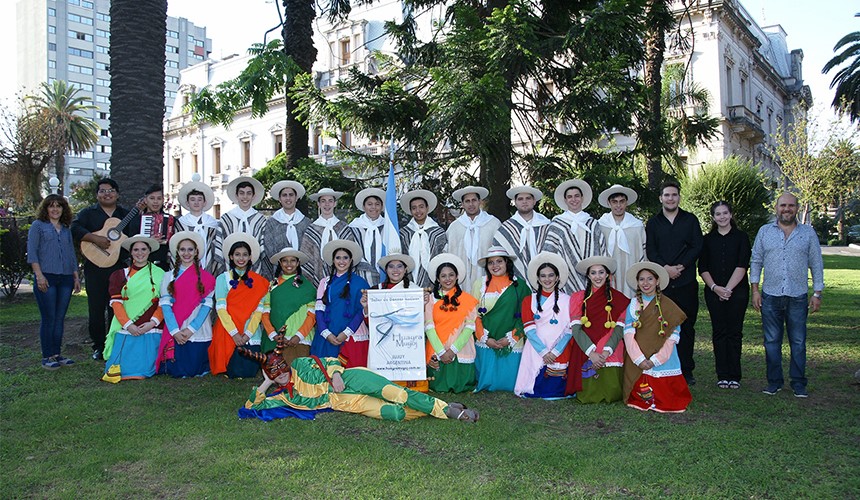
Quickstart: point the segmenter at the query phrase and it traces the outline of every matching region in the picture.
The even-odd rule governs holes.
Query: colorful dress
[[[693,399],[682,373],[676,345],[680,337],[680,325],[686,317],[682,310],[672,301],[664,295],[660,297],[660,311],[651,297],[642,295],[644,307],[640,314],[637,301],[632,299],[627,309],[624,333],[626,351],[624,365],[624,379],[623,392],[627,406],[643,410],[649,410],[672,413],[683,412]],[[648,370],[642,371],[637,365],[648,358],[656,365]],[[661,320],[665,322],[661,329]]]
[[[262,300],[268,290],[269,282],[254,271],[247,271],[245,276],[234,281],[231,271],[227,270],[216,278],[215,293],[216,312],[218,317],[214,324],[212,341],[208,351],[211,372],[214,376],[225,372],[229,378],[242,378],[255,377],[259,369],[259,364],[238,354],[235,350],[236,345],[232,335],[243,333],[249,335],[249,339],[244,347],[256,352],[260,351],[261,336],[259,328],[262,312]]]
[[[164,317],[163,330],[156,360],[156,367],[159,373],[165,373],[171,376],[183,378],[203,375],[209,372],[208,350],[212,337],[212,326],[210,315],[214,305],[215,278],[208,272],[196,266],[180,267],[178,276],[174,279],[172,272],[165,273],[161,283],[161,297],[160,304]],[[185,327],[194,332],[183,345],[175,343],[173,336]],[[167,289],[173,281],[173,295]],[[198,287],[198,283],[204,287],[202,293]]]
[[[474,390],[476,384],[474,332],[480,323],[477,317],[478,300],[464,291],[458,298],[458,306],[445,306],[443,300],[438,299],[427,304],[425,310],[426,357],[428,364],[427,374],[430,390],[437,392],[464,392]],[[439,369],[433,369],[428,365],[432,357],[440,358],[449,347],[457,355],[451,363],[446,364],[439,361]],[[450,299],[457,290],[453,288],[446,293]]]
[[[571,298],[570,308],[572,317],[571,328],[575,343],[571,351],[571,359],[567,381],[567,394],[571,395],[575,394],[578,401],[582,403],[612,402],[623,400],[622,389],[624,354],[624,349],[622,341],[624,320],[630,299],[614,288],[610,288],[612,299],[610,304],[607,300],[605,286],[597,289],[593,289],[586,301],[586,316],[582,317],[582,307],[585,296],[585,291],[576,292]],[[589,355],[594,351],[610,353],[603,368],[594,371]],[[611,307],[611,311],[606,310],[607,304]]]
[[[558,301],[559,313],[553,311],[556,301],[554,292],[542,292],[538,296],[542,310],[538,312],[535,294],[528,295],[522,303],[522,318],[525,330],[526,340],[514,390],[515,394],[522,397],[552,399],[564,398],[570,355],[570,296],[559,292]],[[557,356],[554,362],[546,365],[542,357],[551,351]]]
[[[300,411],[284,415],[304,418],[301,413],[329,408],[333,410],[359,414],[373,418],[395,421],[409,420],[429,415],[442,419],[447,419],[445,412],[448,406],[444,401],[395,385],[383,377],[365,368],[345,368],[337,358],[301,357],[291,363],[292,374],[289,384],[265,396],[255,389],[239,414],[242,418],[255,417],[267,420],[267,413],[282,408],[290,408]],[[340,373],[345,387],[341,392],[332,392],[331,379],[335,373]]]
[[[316,289],[309,280],[303,277],[300,285],[296,281],[296,275],[281,275],[276,281],[272,283],[272,287],[263,299],[262,318],[264,333],[261,340],[261,350],[265,353],[273,350],[276,346],[275,337],[280,331],[288,341],[298,335],[300,339],[296,346],[287,346],[282,349],[282,356],[287,363],[291,363],[294,358],[309,356],[316,321],[315,310]]]
[[[529,287],[519,280],[513,281],[507,276],[492,276],[489,285],[483,284],[478,311],[483,329],[476,332],[476,359],[477,385],[474,391],[513,391],[517,377],[525,339],[521,310],[523,300],[531,293]],[[500,340],[507,337],[509,346],[499,349],[494,349],[487,346],[487,339]]]
[[[109,278],[110,305],[114,313],[106,339],[104,351],[106,374],[112,365],[121,365],[121,380],[149,378],[155,374],[155,365],[161,334],[160,324],[163,318],[161,309],[158,307],[159,295],[158,289],[165,271],[151,263],[141,268],[130,267],[114,271]],[[127,328],[132,325],[141,325],[153,319],[157,326],[149,331],[136,336],[128,332]]]
[[[327,286],[331,278],[327,277],[322,280],[317,289],[316,311],[317,333],[313,339],[310,350],[311,356],[326,357],[341,357],[345,367],[367,366],[367,358],[369,346],[369,335],[364,320],[363,308],[361,302],[361,292],[369,287],[367,281],[358,274],[348,272],[334,277],[330,286]],[[339,346],[332,345],[328,340],[329,335],[337,335],[342,332],[346,334],[347,340]],[[349,296],[345,298],[339,297],[349,283]],[[322,301],[325,294],[326,302]]]

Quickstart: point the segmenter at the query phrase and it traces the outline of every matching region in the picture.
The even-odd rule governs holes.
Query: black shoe
[[[694,376],[691,374],[689,375],[684,375],[684,377],[686,381],[688,386],[693,386],[696,384],[696,380]]]
[[[104,359],[102,352],[102,350],[98,349],[94,349],[91,358],[96,361],[103,361]]]

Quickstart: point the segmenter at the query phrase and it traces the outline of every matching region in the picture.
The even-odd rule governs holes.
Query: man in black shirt
[[[125,259],[122,253],[116,264],[108,268],[99,267],[84,257],[84,272],[87,294],[89,317],[89,331],[93,344],[92,359],[97,360],[104,359],[102,353],[105,342],[107,325],[106,320],[112,319],[112,312],[108,306],[109,302],[108,284],[110,275],[116,270],[123,267]],[[77,214],[71,225],[72,234],[77,241],[87,241],[95,244],[102,248],[108,248],[110,244],[108,238],[94,233],[101,230],[108,218],[113,217],[123,219],[129,211],[117,204],[119,197],[118,183],[109,178],[100,179],[96,189],[97,203],[82,210]]]
[[[693,352],[695,335],[695,324],[699,307],[696,263],[703,246],[703,236],[698,219],[692,214],[679,208],[680,198],[680,185],[673,181],[667,181],[661,187],[660,199],[663,209],[648,220],[646,227],[646,251],[648,260],[663,266],[668,272],[670,279],[669,287],[662,292],[678,305],[688,317],[681,325],[680,340],[677,347],[683,374],[689,385],[695,385]]]

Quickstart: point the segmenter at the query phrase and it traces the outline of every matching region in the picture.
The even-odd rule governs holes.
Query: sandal
[[[728,389],[730,386],[730,382],[726,380],[721,380],[717,382],[717,386],[721,389]]]
[[[729,382],[728,383],[728,387],[731,389],[735,389],[735,390],[740,388],[740,382],[738,381],[731,381]]]
[[[476,423],[479,418],[479,414],[476,410],[468,409],[464,409],[459,411],[459,415],[457,416],[457,420],[469,423]]]
[[[448,406],[457,410],[457,411],[461,411],[467,409],[467,406],[461,403],[457,402],[450,402],[449,401]]]

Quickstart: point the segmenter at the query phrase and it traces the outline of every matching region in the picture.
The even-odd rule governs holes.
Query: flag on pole
[[[382,233],[382,256],[401,252],[401,245],[399,235],[399,223],[396,209],[397,207],[397,196],[393,160],[394,162],[394,142],[392,137],[391,145],[389,169],[388,179],[386,187],[386,198],[384,203],[385,213],[385,220]],[[380,269],[380,279],[384,281],[385,277],[384,269]]]

